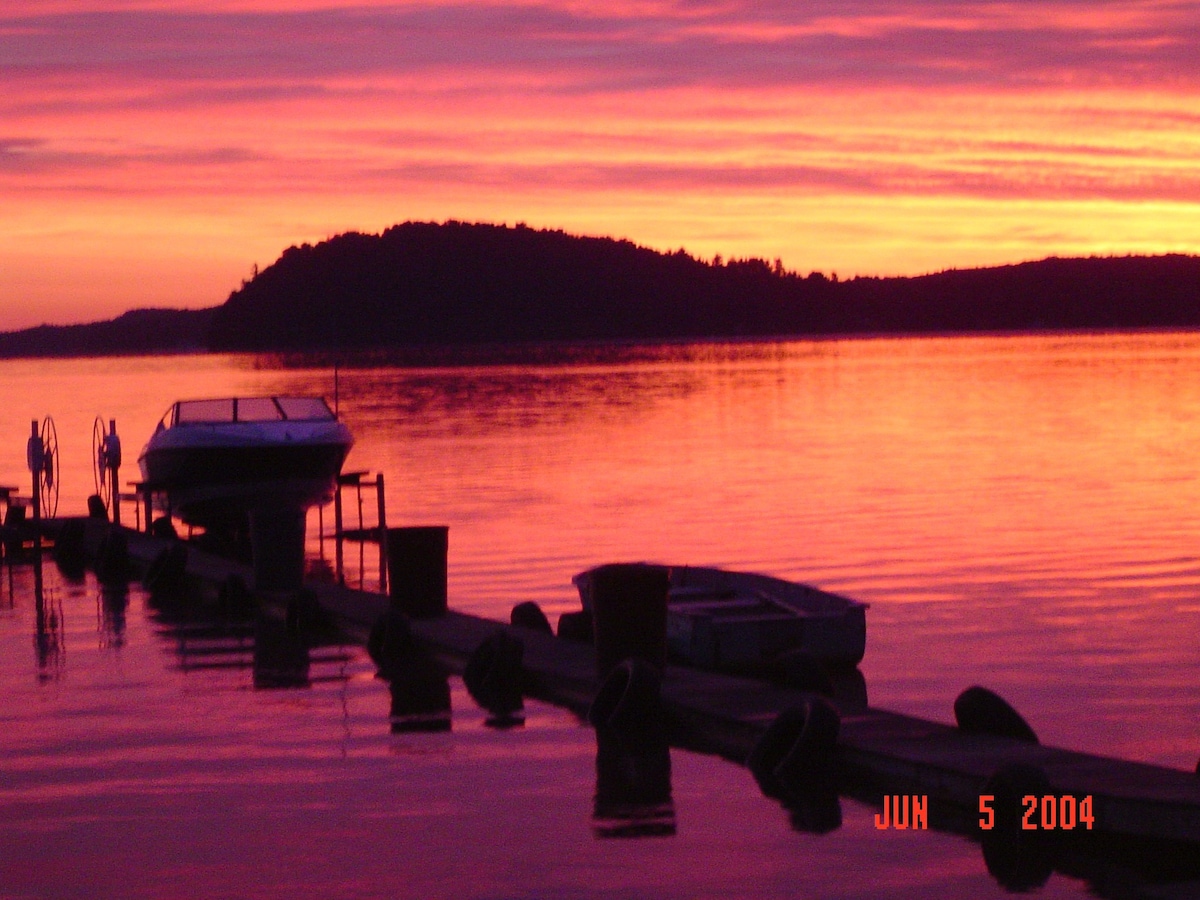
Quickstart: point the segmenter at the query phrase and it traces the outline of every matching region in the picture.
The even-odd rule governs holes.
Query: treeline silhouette
[[[146,309],[129,311],[112,320],[84,324],[61,326],[43,325],[15,332],[0,333],[0,357],[26,357],[139,355],[159,353],[203,351],[207,349],[209,331],[216,308],[198,310]]]
[[[805,309],[791,301],[797,280],[755,260],[713,266],[682,252],[664,254],[623,241],[574,236],[558,231],[452,222],[444,224],[404,223],[379,235],[345,234],[315,246],[294,247],[238,291],[216,312],[209,345],[220,350],[315,349],[334,344],[345,347],[596,339],[710,337],[791,332],[805,326]]]
[[[700,260],[684,252],[662,253],[623,241],[501,225],[409,222],[375,235],[346,233],[316,245],[293,246],[215,309],[196,311],[141,310],[108,323],[37,329],[0,336],[0,356],[148,352],[201,348],[217,351],[295,351],[583,340],[671,339],[811,335],[1200,326],[1200,256],[1057,258],[996,268],[948,271],[920,277],[839,279],[815,272],[804,276],[762,259]]]

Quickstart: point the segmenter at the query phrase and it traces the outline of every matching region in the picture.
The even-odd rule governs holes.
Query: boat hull
[[[174,428],[158,432],[147,445],[138,461],[146,488],[163,499],[162,507],[188,524],[212,527],[241,522],[255,509],[280,509],[303,510],[332,500],[341,468],[352,443],[348,430],[335,421],[317,427],[249,430],[232,426]]]
[[[303,508],[330,502],[336,488],[336,480],[346,453],[345,447],[328,446],[324,447],[260,448],[206,448],[198,450],[165,450],[148,453],[143,474],[145,482],[157,491],[166,493],[168,506],[185,522],[200,525],[213,520],[222,520],[243,516],[254,508],[263,506]]]

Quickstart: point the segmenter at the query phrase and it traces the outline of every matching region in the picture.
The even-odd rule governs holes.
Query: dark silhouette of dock
[[[833,759],[837,792],[880,805],[884,797],[913,796],[927,802],[932,826],[980,839],[986,856],[998,837],[981,828],[983,800],[997,790],[996,773],[1031,770],[1041,773],[1032,820],[1037,831],[1042,799],[1070,797],[1072,810],[1086,797],[1089,822],[1059,820],[1036,835],[1010,834],[1020,852],[1046,855],[1060,871],[1094,877],[1095,866],[1126,866],[1155,873],[1157,880],[1172,884],[1153,896],[1182,897],[1200,881],[1200,778],[1194,773],[1062,749],[993,734],[968,733],[956,727],[867,706],[864,693],[835,691],[831,703],[841,716]],[[670,743],[747,764],[780,714],[812,702],[814,694],[771,681],[666,665],[661,681],[662,708]],[[440,615],[405,620],[423,653],[451,673],[462,674],[482,645],[499,635],[520,645],[518,675],[520,692],[586,715],[601,686],[594,648],[589,642],[556,637],[542,629],[513,625],[450,610]],[[297,594],[277,593],[255,598],[270,613],[291,623],[316,615],[354,640],[368,645],[379,622],[395,613],[388,595],[314,582]],[[231,582],[251,578],[249,566],[189,548],[177,575],[192,584],[192,593],[213,598]],[[170,558],[181,559],[174,542],[123,529],[132,572],[148,578]],[[90,557],[103,552],[111,525],[92,518],[70,528],[83,533],[83,551]],[[61,520],[45,526],[52,532],[62,528]]]

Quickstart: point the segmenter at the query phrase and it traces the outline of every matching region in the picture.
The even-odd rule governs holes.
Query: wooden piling
[[[387,529],[386,536],[389,594],[392,605],[414,619],[442,616],[447,610],[448,526],[415,526]]]
[[[304,574],[306,516],[302,509],[252,509],[250,516],[250,526],[255,586],[257,590],[296,591],[303,587]]]
[[[121,513],[120,509],[121,497],[119,486],[119,471],[121,463],[121,454],[120,443],[116,430],[116,420],[111,418],[109,430],[104,449],[104,464],[108,469],[107,474],[110,480],[112,504],[112,521],[116,526],[121,526]]]
[[[603,680],[622,660],[634,658],[649,662],[661,672],[666,662],[666,611],[669,586],[669,572],[661,567],[636,564],[610,564],[593,570],[591,584],[597,674]]]

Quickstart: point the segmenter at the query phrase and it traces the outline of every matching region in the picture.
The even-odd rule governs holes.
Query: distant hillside
[[[0,356],[96,355],[209,349],[215,351],[272,351],[431,346],[573,340],[652,339],[1149,327],[1200,327],[1200,257],[1182,256],[1052,259],[995,268],[950,271],[914,278],[857,278],[841,282],[817,272],[802,276],[760,259],[703,262],[682,251],[662,253],[622,241],[516,227],[451,222],[402,224],[377,235],[347,233],[313,246],[292,247],[215,309],[195,311],[137,310],[112,321],[73,326],[46,326],[0,335]]]
[[[215,308],[200,310],[141,309],[128,312],[113,320],[78,325],[60,326],[45,325],[14,332],[0,333],[0,357],[94,356],[196,351],[205,351]]]
[[[881,279],[860,278],[845,283],[847,305],[869,331],[953,331],[1165,327],[1194,327],[1200,325],[1200,256],[1169,255],[1154,257],[1057,258],[996,268],[950,271],[921,277]]]
[[[572,236],[561,232],[488,225],[407,223],[377,235],[345,234],[315,246],[293,247],[233,295],[217,312],[210,338],[214,350],[307,349],[335,344],[352,347],[556,340],[740,335],[799,330],[808,323],[803,310],[789,302],[797,279],[777,273],[760,260],[713,267],[682,252],[667,255],[623,241]]]
[[[316,246],[292,247],[216,310],[209,345],[216,350],[302,349],[583,339],[717,337],[853,333],[1189,326],[1200,325],[1200,258],[1186,256],[1060,259],[989,269],[954,271],[914,278],[860,278],[839,282],[816,272],[804,277],[762,260],[700,261],[681,251],[666,255],[625,241],[571,236],[563,232],[455,223],[406,223],[378,235],[344,234]]]

